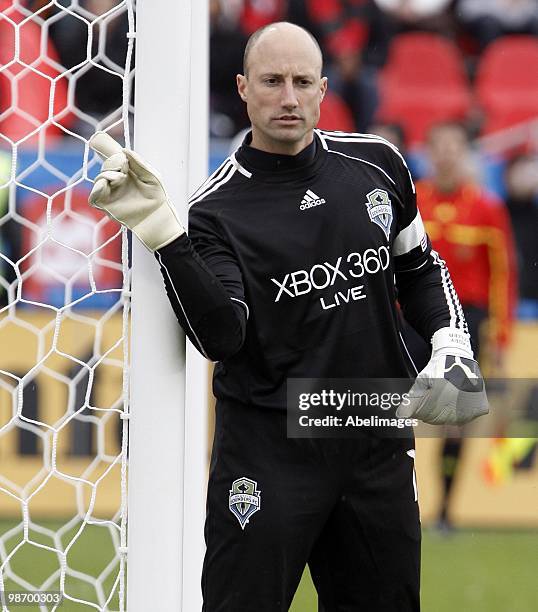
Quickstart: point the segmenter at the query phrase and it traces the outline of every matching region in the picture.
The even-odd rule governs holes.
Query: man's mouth
[[[297,115],[289,114],[291,115],[282,115],[278,117],[277,116],[274,120],[280,123],[289,124],[293,124],[302,121],[301,117]]]

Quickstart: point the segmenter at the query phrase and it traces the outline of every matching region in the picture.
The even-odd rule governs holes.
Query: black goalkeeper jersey
[[[250,148],[247,141],[217,169],[189,200],[189,236],[184,235],[156,253],[173,308],[188,337],[205,356],[217,362],[214,375],[215,396],[264,407],[286,409],[286,382],[288,378],[353,378],[405,377],[416,374],[399,331],[398,302],[408,322],[429,342],[435,330],[449,326],[466,330],[462,311],[445,264],[431,248],[417,208],[414,186],[405,162],[395,147],[377,136],[315,130],[314,142],[297,156],[274,155]]]

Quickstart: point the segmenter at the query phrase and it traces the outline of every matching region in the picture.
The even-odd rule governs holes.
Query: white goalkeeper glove
[[[151,252],[165,246],[184,233],[184,229],[174,208],[169,199],[157,173],[135,152],[124,148],[105,132],[96,132],[89,141],[89,146],[104,159],[100,174],[96,177],[94,185],[89,197],[89,204],[103,211],[109,216],[130,229]]]
[[[447,327],[436,331],[432,338],[432,353],[430,361],[419,374],[409,392],[409,405],[400,404],[396,415],[401,418],[416,418],[430,424],[439,424],[462,425],[490,412],[483,379],[478,365],[473,356],[468,335],[456,329]]]

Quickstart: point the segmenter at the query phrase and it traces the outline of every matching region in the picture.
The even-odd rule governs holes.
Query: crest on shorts
[[[261,508],[261,492],[257,488],[257,482],[245,477],[237,478],[232,484],[232,487],[229,492],[229,508],[238,520],[242,529],[244,529],[251,516]]]
[[[393,217],[391,202],[387,191],[380,189],[375,189],[367,194],[367,200],[366,205],[368,212],[371,221],[379,226],[383,231],[388,241]]]

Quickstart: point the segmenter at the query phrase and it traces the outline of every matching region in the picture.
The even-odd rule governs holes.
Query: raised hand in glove
[[[89,204],[103,211],[109,216],[130,229],[150,251],[155,251],[167,245],[185,232],[174,207],[169,199],[157,173],[135,152],[124,148],[105,132],[96,132],[89,141],[90,147],[99,154],[104,161],[101,171],[97,177],[89,197]]]
[[[432,356],[425,368],[419,373],[414,384],[409,392],[409,405],[400,404],[396,415],[401,418],[415,418],[430,424],[439,424],[462,425],[490,412],[483,378],[470,346],[468,335],[459,330],[446,327],[435,332],[432,338]]]

